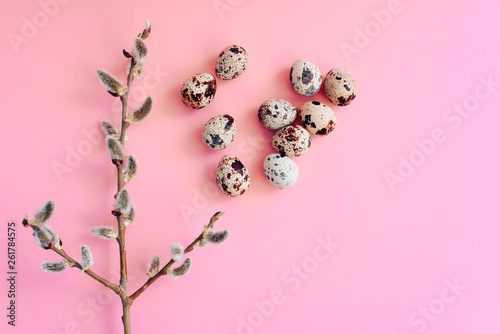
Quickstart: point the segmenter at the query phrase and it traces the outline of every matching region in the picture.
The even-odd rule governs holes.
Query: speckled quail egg
[[[280,189],[291,187],[298,180],[299,172],[298,168],[294,161],[288,157],[277,154],[270,154],[265,157],[263,165],[265,175],[271,184]]]
[[[248,53],[243,47],[236,45],[231,45],[222,50],[217,58],[216,65],[215,69],[217,77],[223,80],[230,80],[235,78],[239,76],[247,69],[249,61]]]
[[[221,150],[227,147],[231,144],[235,137],[237,129],[237,125],[233,117],[229,115],[225,114],[223,115],[219,115],[212,118],[207,122],[203,128],[202,133],[202,138],[205,144],[212,149],[217,150]]]
[[[247,169],[238,158],[232,155],[224,155],[221,159],[218,165],[216,177],[217,185],[224,194],[234,197],[241,195],[247,190],[250,184],[250,176]]]
[[[336,105],[341,106],[345,106],[351,103],[356,96],[357,90],[356,84],[354,80],[350,74],[346,71],[338,68],[334,68],[328,72],[325,78],[324,86],[324,90],[326,95],[330,101]]]
[[[291,68],[290,73],[290,79],[291,85],[296,92],[301,95],[307,96],[311,96],[315,94],[320,90],[322,82],[322,76],[320,71],[318,67],[310,61],[302,59],[298,59],[300,60],[295,61]]]
[[[264,127],[271,130],[277,130],[291,124],[295,119],[297,115],[297,110],[295,106],[289,102],[282,99],[275,98],[266,101],[260,106],[258,114],[259,120]]]
[[[335,127],[337,122],[336,117],[334,111],[330,107],[323,103],[316,101],[308,101],[301,106],[299,112],[300,118],[305,128],[312,134],[320,136],[325,136],[332,132]]]
[[[215,78],[211,74],[207,73],[201,73],[193,76],[186,81],[183,85],[181,90],[182,100],[184,104],[194,109],[199,109],[207,106],[213,99],[216,92],[217,85]]]
[[[281,155],[292,156],[299,156],[307,152],[311,144],[312,140],[310,133],[303,127],[299,125],[290,125],[279,130],[273,135],[272,140],[272,144],[273,148],[277,150]]]

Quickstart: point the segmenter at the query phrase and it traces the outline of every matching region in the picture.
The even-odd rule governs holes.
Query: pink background
[[[121,54],[149,19],[154,30],[147,41],[151,52],[144,79],[134,82],[131,103],[136,106],[150,93],[155,101],[154,114],[144,123],[130,128],[126,151],[137,155],[140,175],[127,186],[138,211],[137,220],[127,233],[131,293],[146,281],[146,264],[155,252],[167,259],[172,242],[188,245],[216,210],[228,212],[216,225],[232,232],[226,244],[193,251],[191,272],[181,280],[161,279],[132,305],[133,333],[338,333],[411,334],[416,333],[491,334],[500,332],[499,199],[500,173],[499,144],[500,61],[498,5],[495,1],[369,1],[266,1],[260,0],[152,1],[40,1],[5,3],[0,27],[2,57],[1,188],[0,235],[2,247],[1,333],[121,333],[120,300],[92,279],[73,269],[57,275],[41,272],[40,262],[60,259],[55,253],[41,250],[20,220],[50,198],[56,202],[56,212],[49,223],[61,237],[68,253],[78,258],[81,245],[89,244],[95,257],[94,271],[112,280],[118,269],[117,243],[94,238],[88,231],[94,226],[116,224],[110,213],[116,186],[114,167],[110,163],[101,132],[92,143],[85,134],[95,133],[102,118],[118,123],[117,101],[104,91],[94,73],[100,67],[123,78],[127,61]],[[256,113],[261,103],[270,98],[283,98],[298,106],[311,99],[329,103],[323,91],[310,99],[294,93],[288,81],[289,67],[300,57],[314,62],[325,75],[334,66],[348,70],[357,82],[358,96],[349,107],[334,107],[339,125],[329,137],[314,139],[309,153],[295,159],[301,175],[294,187],[280,191],[267,182],[262,170],[262,159],[273,150],[270,143],[271,133],[259,124]],[[201,110],[192,110],[181,104],[180,87],[191,74],[213,72],[217,53],[230,44],[241,44],[250,54],[250,66],[243,76],[229,82],[220,82],[213,104]],[[240,198],[230,198],[213,189],[216,166],[222,154],[236,154],[252,173],[252,187]],[[235,142],[224,151],[210,151],[200,140],[201,129],[208,119],[224,112],[234,116],[239,126]],[[8,220],[17,222],[17,327],[7,326],[6,237]],[[67,165],[68,173],[55,172],[54,164]],[[226,5],[224,13],[215,9],[214,4]],[[330,254],[321,246],[330,239]],[[11,42],[14,35],[21,39],[18,45]]]

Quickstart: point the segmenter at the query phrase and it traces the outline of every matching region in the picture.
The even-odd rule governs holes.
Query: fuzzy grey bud
[[[134,44],[133,52],[134,58],[137,62],[141,62],[148,57],[148,48],[146,44],[142,38],[139,37],[135,39]]]
[[[113,136],[107,136],[106,140],[108,151],[112,160],[112,162],[116,165],[118,165],[122,163],[124,158],[124,154],[123,149],[121,144],[117,138]]]
[[[129,155],[125,163],[124,170],[123,169],[124,178],[125,182],[132,180],[135,176],[137,172],[137,161],[134,155]]]
[[[130,119],[130,121],[137,123],[138,123],[148,118],[151,112],[153,104],[151,96],[148,96],[141,106],[133,113]]]
[[[116,211],[120,213],[123,213],[128,211],[129,210],[131,201],[130,200],[130,196],[127,190],[125,189],[124,189],[117,195],[116,200],[114,206]]]
[[[99,79],[103,85],[107,88],[110,93],[114,93],[120,95],[124,95],[126,91],[126,86],[125,89],[122,83],[122,82],[109,73],[103,70],[99,69],[96,72]]]
[[[182,247],[179,243],[174,243],[172,244],[171,253],[171,257],[174,261],[179,262],[182,258],[184,254],[184,251]]]
[[[188,258],[184,261],[184,263],[178,267],[173,269],[169,268],[168,272],[170,276],[174,279],[177,279],[183,276],[189,272],[191,265],[191,260],[192,259]]]
[[[61,243],[57,235],[48,225],[42,225],[40,226],[34,226],[33,228],[35,239],[38,245],[45,249],[49,249],[54,246],[56,248],[60,248]]]
[[[63,261],[53,262],[44,262],[41,264],[41,268],[42,270],[47,272],[56,273],[64,271],[68,267],[68,263],[66,261],[62,260]]]
[[[120,131],[111,123],[107,121],[103,120],[99,123],[101,124],[101,128],[103,132],[106,136],[112,136],[116,138],[119,138],[120,134]]]
[[[132,225],[135,221],[136,214],[135,209],[135,207],[133,203],[130,203],[130,206],[128,211],[124,213],[124,224],[127,226]]]
[[[52,240],[52,245],[54,248],[61,249],[62,247],[62,242],[59,238],[57,234],[53,231],[51,227],[47,225],[42,226],[42,228],[51,236]]]
[[[98,226],[100,227],[95,227],[91,229],[91,233],[95,236],[105,239],[117,238],[118,234],[118,232],[112,228],[111,227],[103,226]]]
[[[87,245],[83,245],[81,249],[81,254],[80,258],[82,267],[82,271],[85,271],[89,269],[94,262],[92,253],[91,253],[90,249]]]
[[[227,239],[229,235],[229,231],[227,230],[223,230],[225,231],[215,232],[209,232],[205,237],[206,241],[213,244],[219,244],[223,243]]]
[[[37,224],[42,224],[49,220],[53,213],[55,208],[55,204],[53,200],[48,200],[42,207],[37,210],[34,216],[34,222]]]
[[[50,249],[52,245],[52,236],[45,231],[45,230],[38,226],[34,226],[33,229],[36,242],[39,246],[45,249]]]
[[[147,274],[151,277],[155,276],[158,272],[160,270],[161,260],[160,256],[157,254],[155,254],[152,258],[148,264],[148,269]]]
[[[144,72],[144,67],[142,62],[136,62],[134,66],[131,69],[130,66],[132,64],[129,64],[128,69],[128,71],[131,71],[133,76],[141,79]],[[131,121],[129,120],[128,120],[129,122]]]

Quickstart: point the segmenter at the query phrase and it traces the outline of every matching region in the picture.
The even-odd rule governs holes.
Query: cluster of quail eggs
[[[218,165],[216,177],[217,185],[223,193],[232,197],[242,195],[248,188],[250,184],[250,175],[247,169],[237,157],[227,154],[222,157]],[[185,81],[181,89],[182,102],[186,105],[194,109],[200,109],[206,107],[213,101],[217,88],[217,83],[216,79],[212,74],[206,73],[200,73],[191,77]],[[202,130],[202,140],[210,149],[217,150],[222,150],[229,146],[233,141],[235,137],[237,129],[237,125],[235,120],[231,115],[225,114],[214,116],[207,121]],[[215,67],[215,73],[217,77],[222,80],[231,80],[237,78],[247,69],[249,61],[248,53],[243,47],[236,45],[232,45],[223,49],[218,55]]]
[[[335,129],[337,122],[335,113],[331,107],[326,104],[313,100],[303,103],[298,111],[293,104],[282,99],[275,98],[266,101],[260,106],[258,114],[259,120],[264,127],[275,132],[272,138],[272,146],[279,154],[273,153],[265,157],[263,165],[264,172],[269,182],[278,188],[287,188],[295,184],[299,175],[298,167],[291,158],[303,155],[309,150],[312,142],[312,136],[327,136]],[[318,67],[308,60],[298,59],[291,67],[289,79],[292,87],[298,94],[305,96],[312,96],[320,91],[322,85],[327,98],[336,106],[345,106],[351,103],[356,96],[356,85],[351,75],[346,70],[335,68],[329,71],[324,80]],[[292,124],[298,116],[301,124]]]
[[[211,73],[198,73],[185,81],[181,89],[182,100],[185,105],[194,109],[200,109],[210,104],[214,98],[217,88],[216,78]],[[242,47],[235,45],[231,45],[222,50],[218,56],[215,68],[215,72],[217,77],[222,80],[231,80],[241,75],[246,69],[248,65],[249,59],[247,51]]]
[[[264,127],[275,132],[271,140],[272,146],[277,152],[266,155],[263,165],[264,173],[271,184],[278,188],[288,188],[297,182],[299,170],[292,158],[305,154],[310,148],[313,136],[327,136],[334,130],[337,123],[335,114],[331,107],[323,103],[313,100],[303,103],[299,110],[291,103],[277,97],[263,102],[258,109],[258,119]],[[301,59],[293,64],[290,71],[290,82],[293,89],[300,95],[311,96],[319,92],[322,86],[327,97],[334,105],[345,106],[351,103],[356,96],[356,85],[350,74],[342,69],[335,68],[329,71],[324,80],[318,67],[310,61]],[[237,157],[226,153],[219,161],[216,176],[217,185],[224,194],[234,197],[244,194],[250,184],[250,175],[247,169]],[[217,88],[216,78],[208,73],[200,73],[189,78],[182,86],[181,93],[184,104],[194,109],[206,107],[214,98]],[[236,120],[230,115],[224,114],[213,117],[207,121],[202,130],[202,140],[211,150],[223,150],[233,142],[237,129]],[[238,77],[248,68],[249,58],[245,49],[237,45],[231,45],[221,51],[216,61],[215,74],[220,80],[230,80]],[[301,124],[292,124],[299,117]]]

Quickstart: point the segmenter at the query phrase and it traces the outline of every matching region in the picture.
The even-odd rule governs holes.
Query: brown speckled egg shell
[[[236,45],[231,45],[222,50],[218,56],[215,69],[217,77],[223,80],[230,80],[235,78],[239,76],[247,69],[249,62],[249,57],[247,51],[243,47]]]
[[[295,106],[289,102],[281,99],[271,99],[266,101],[260,106],[258,114],[259,120],[264,127],[271,130],[277,130],[291,124],[295,119],[297,115],[297,110]]]
[[[235,137],[237,129],[237,125],[233,117],[229,115],[225,114],[223,115],[219,115],[212,118],[206,123],[202,131],[202,137],[205,144],[212,149],[217,150],[221,150],[227,147],[231,144]]]
[[[334,111],[330,107],[323,103],[316,101],[308,101],[301,106],[299,112],[300,118],[305,128],[312,134],[320,136],[325,136],[331,133],[334,129],[336,125],[337,121]]]
[[[303,127],[299,125],[290,125],[277,131],[272,138],[272,144],[273,148],[277,150],[280,154],[291,157],[295,156],[299,156],[307,152],[311,144],[312,140],[310,133]]]
[[[219,188],[223,193],[229,196],[234,197],[242,195],[248,188],[250,184],[250,175],[247,169],[238,158],[232,155],[224,155],[221,159],[218,165],[216,177],[216,181]]]
[[[182,100],[184,104],[194,109],[199,109],[207,106],[213,99],[215,95],[217,86],[215,78],[211,74],[205,73],[201,73],[193,76],[188,79],[183,85],[181,89]]]
[[[298,94],[306,96],[311,96],[315,94],[320,90],[322,83],[322,76],[320,71],[318,67],[310,61],[302,59],[298,59],[300,60],[295,61],[291,68],[290,73],[290,82],[292,87]]]
[[[341,106],[345,106],[350,104],[354,99],[356,97],[357,91],[356,83],[352,77],[347,71],[338,68],[334,68],[328,72],[325,78],[324,85],[324,90],[326,95],[330,101],[336,105]]]

